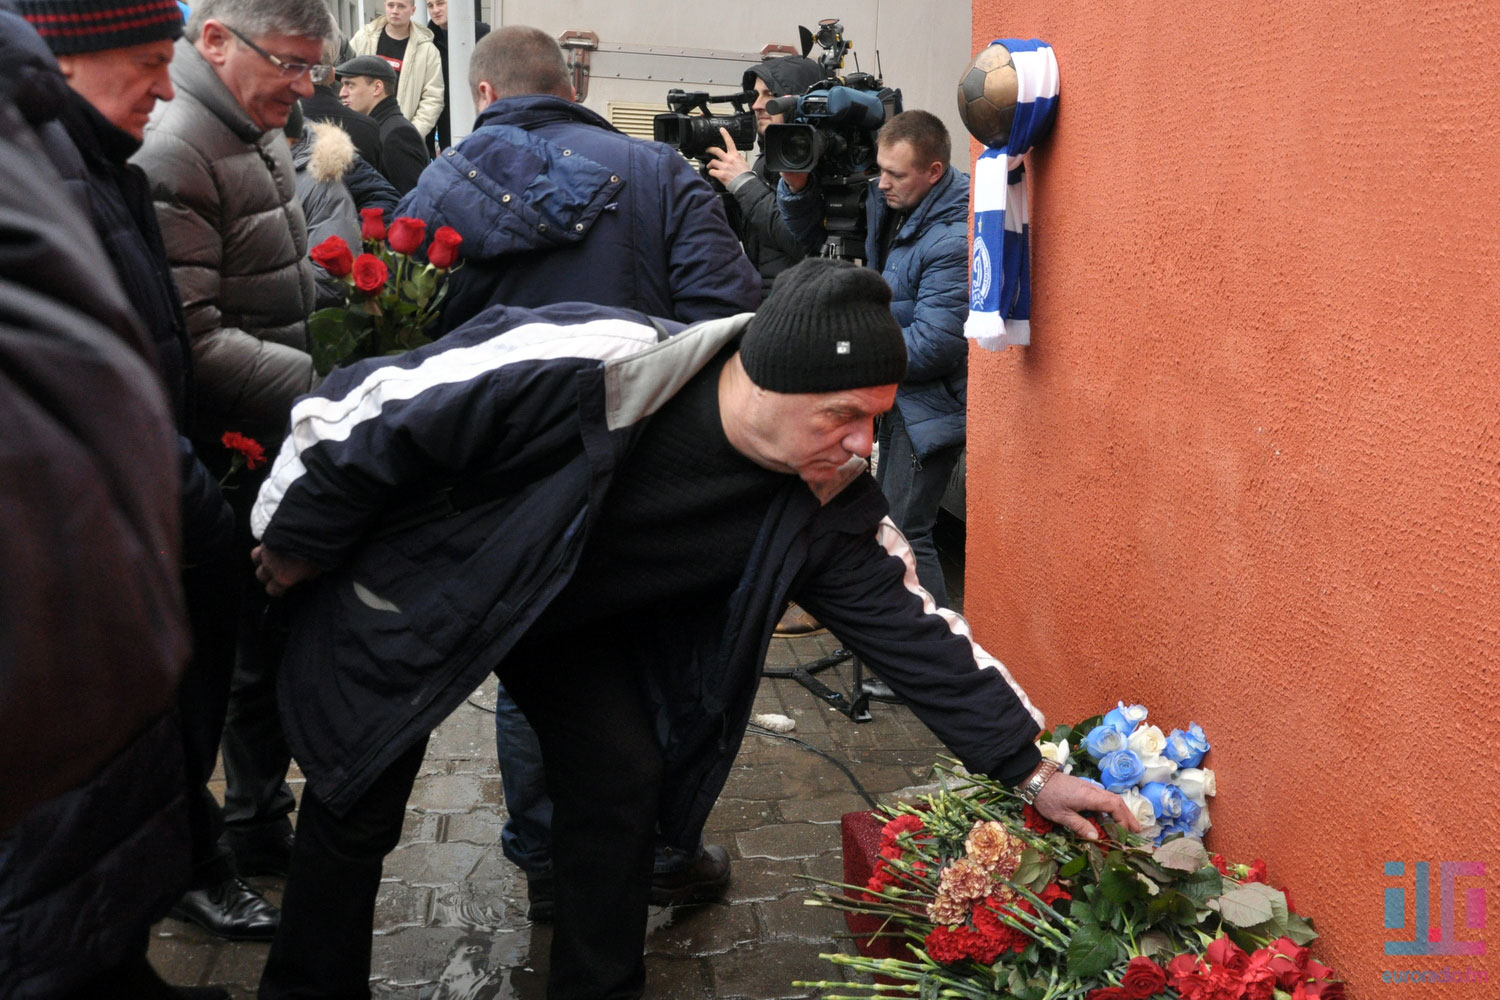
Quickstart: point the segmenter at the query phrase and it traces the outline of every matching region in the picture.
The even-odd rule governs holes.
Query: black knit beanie
[[[743,365],[754,384],[779,393],[820,393],[901,383],[906,372],[907,354],[901,328],[890,312],[891,292],[883,278],[873,270],[844,261],[813,256],[777,275],[771,294],[751,320],[738,348]]]
[[[20,11],[56,55],[75,54],[122,48],[163,40],[174,41],[183,34],[183,15],[175,0],[19,0]]]

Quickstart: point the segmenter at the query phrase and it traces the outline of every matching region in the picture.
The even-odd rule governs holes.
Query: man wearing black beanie
[[[1093,831],[1076,809],[1108,810],[1129,827],[1134,821],[1119,797],[1048,769],[1033,743],[1042,718],[1001,664],[974,644],[966,624],[916,585],[914,562],[867,467],[877,415],[890,407],[907,368],[904,341],[878,274],[818,257],[785,271],[761,311],[682,327],[629,311],[572,302],[533,310],[493,307],[428,347],[338,370],[292,409],[290,438],[252,513],[259,577],[273,596],[299,589],[282,677],[285,731],[307,779],[279,932],[270,952],[260,998],[362,995],[370,953],[330,955],[319,940],[369,941],[383,858],[399,841],[405,806],[431,730],[494,671],[536,728],[553,803],[555,918],[548,996],[554,1000],[639,997],[644,989],[643,950],[657,826],[669,843],[693,847],[739,750],[771,630],[788,596],[805,603],[898,692],[967,766],[1036,793],[1037,809],[1088,837]]]

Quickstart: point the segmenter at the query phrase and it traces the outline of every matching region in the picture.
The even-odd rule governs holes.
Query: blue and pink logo
[[[1433,926],[1430,915],[1430,865],[1426,862],[1414,863],[1414,883],[1415,924],[1412,940],[1385,941],[1385,954],[1409,956],[1434,955],[1485,955],[1485,941],[1475,939],[1457,939],[1456,934],[1459,912],[1456,882],[1460,878],[1486,875],[1484,862],[1443,861],[1439,863],[1439,915],[1437,926]],[[1484,887],[1464,888],[1462,910],[1465,929],[1483,931],[1486,921],[1486,897]],[[1406,930],[1406,888],[1387,887],[1384,891],[1384,925],[1387,930]],[[1406,878],[1407,866],[1403,861],[1384,863],[1384,875],[1389,878]]]

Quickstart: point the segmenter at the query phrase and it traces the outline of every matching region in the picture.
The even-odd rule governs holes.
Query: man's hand
[[[706,164],[710,176],[726,187],[732,180],[751,169],[743,154],[739,152],[730,133],[721,126],[720,131],[725,143],[723,148],[717,147],[708,147],[706,151],[713,159]]]
[[[1034,806],[1044,817],[1067,828],[1083,839],[1094,840],[1097,836],[1093,826],[1080,812],[1087,810],[1109,814],[1120,824],[1133,833],[1141,832],[1142,827],[1120,796],[1068,775],[1057,773],[1047,780],[1035,797]]]
[[[295,584],[319,575],[322,571],[312,564],[294,556],[276,553],[261,544],[252,550],[251,557],[256,567],[255,573],[257,580],[264,584],[269,595],[276,597],[282,596]]]
[[[810,174],[806,172],[801,172],[783,171],[779,175],[782,180],[786,183],[789,190],[793,192],[799,192],[806,187]]]

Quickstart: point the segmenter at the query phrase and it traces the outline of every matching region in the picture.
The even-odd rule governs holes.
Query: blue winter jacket
[[[463,266],[454,273],[442,326],[446,332],[495,304],[529,307],[576,300],[627,308],[688,323],[753,310],[760,302],[760,280],[728,224],[718,197],[688,162],[667,146],[628,137],[583,105],[546,95],[528,95],[497,100],[478,116],[475,131],[434,161],[395,212],[425,219],[429,233],[446,224],[461,233]]]
[[[303,587],[279,679],[279,701],[288,741],[313,790],[336,812],[342,812],[398,757],[422,739],[485,679],[569,581],[613,482],[652,415],[749,324],[748,314],[660,332],[640,314],[571,303],[534,310],[495,308],[436,342],[394,359],[373,359],[336,371],[291,411],[291,430],[252,512],[252,528],[270,549],[296,555],[330,571]],[[794,597],[866,660],[970,768],[1019,782],[1039,760],[1033,740],[1040,719],[1001,665],[973,643],[966,623],[919,588],[908,544],[887,517],[888,506],[861,459],[854,459],[839,486],[816,494],[793,475],[773,500],[737,588],[712,621],[690,631],[662,629],[659,649],[631,651],[658,704],[664,739],[663,832],[670,844],[700,831],[729,771],[747,723],[770,635],[788,597]]]
[[[968,176],[950,167],[897,231],[884,258],[879,253],[879,235],[889,209],[874,180],[870,183],[867,199],[866,265],[881,271],[893,292],[892,311],[902,328],[908,352],[907,378],[899,388],[896,400],[918,458],[964,443],[968,349],[963,330],[968,311]],[[814,249],[823,242],[822,195],[812,183],[800,192],[791,192],[784,183],[778,186],[778,200],[788,224],[804,245]]]

